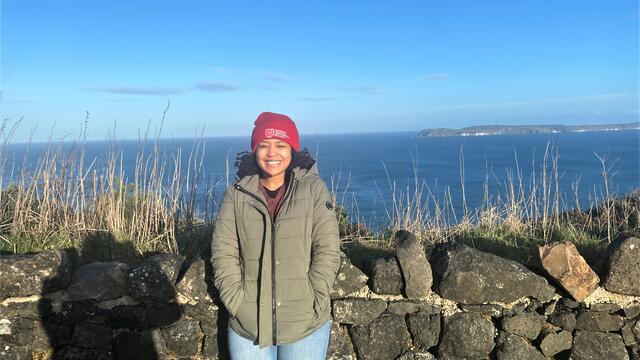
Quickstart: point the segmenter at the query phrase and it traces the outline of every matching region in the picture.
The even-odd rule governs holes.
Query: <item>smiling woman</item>
[[[305,149],[300,151],[298,131],[293,121],[283,114],[261,113],[255,122],[251,142],[252,153],[241,153],[236,164],[238,168],[237,182],[227,189],[216,218],[212,244],[212,261],[215,285],[230,316],[227,335],[231,359],[325,359],[329,337],[330,294],[340,262],[338,226],[331,196],[326,185],[318,174],[316,163]]]

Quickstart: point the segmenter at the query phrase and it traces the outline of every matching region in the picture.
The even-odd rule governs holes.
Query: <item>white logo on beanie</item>
[[[265,129],[265,137],[267,138],[271,138],[273,137],[275,133],[275,129],[269,128],[270,129]]]
[[[265,133],[264,133],[266,138],[271,138],[275,137],[283,139],[289,139],[289,137],[285,131],[277,129],[269,128],[265,129]]]

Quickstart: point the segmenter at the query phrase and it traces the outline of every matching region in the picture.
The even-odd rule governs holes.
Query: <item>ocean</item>
[[[425,207],[432,208],[450,198],[450,221],[455,222],[462,215],[464,208],[462,186],[463,182],[467,209],[479,209],[483,204],[486,184],[490,201],[505,200],[510,177],[516,184],[521,183],[526,194],[534,182],[540,186],[545,152],[547,157],[547,172],[552,170],[552,158],[557,155],[557,170],[559,190],[564,195],[563,210],[574,208],[574,187],[577,183],[578,203],[585,209],[604,194],[603,166],[598,157],[604,159],[609,179],[609,190],[612,195],[622,195],[640,187],[640,132],[636,130],[625,131],[455,137],[419,137],[416,132],[301,135],[301,144],[317,159],[320,174],[354,221],[365,223],[371,228],[385,227],[394,198],[398,201],[414,193],[417,183]],[[195,144],[203,145],[203,175],[200,180],[199,205],[205,201],[204,184],[209,184],[215,199],[219,199],[227,185],[233,182],[235,171],[233,165],[236,154],[249,149],[249,136],[195,139],[161,139],[158,144],[161,153],[172,157],[181,149],[183,162],[182,167],[186,169],[189,153]],[[107,153],[110,147],[121,153],[123,169],[128,183],[133,177],[136,159],[142,144],[137,141],[89,141],[84,146],[88,163],[95,159],[95,168],[105,165]],[[4,184],[8,183],[22,165],[33,168],[41,155],[47,148],[48,144],[9,144],[4,149],[5,162]],[[72,143],[58,144],[64,149],[71,149]],[[171,170],[173,162],[168,161],[166,166]],[[227,177],[227,161],[230,167],[230,173]],[[147,143],[146,152],[150,151],[151,145]]]

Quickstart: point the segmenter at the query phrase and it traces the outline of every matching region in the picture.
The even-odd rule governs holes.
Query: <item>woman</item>
[[[237,183],[227,189],[217,215],[212,242],[212,260],[215,285],[230,316],[228,332],[229,350],[232,359],[325,359],[330,328],[330,292],[340,264],[338,227],[329,191],[318,173],[316,164],[306,150],[299,151],[299,135],[294,122],[286,115],[264,112],[256,119],[251,139],[252,153],[240,153],[235,164],[238,168]]]

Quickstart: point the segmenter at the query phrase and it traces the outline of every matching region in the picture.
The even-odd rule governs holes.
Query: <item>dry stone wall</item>
[[[612,247],[610,266],[602,276],[606,288],[622,292],[615,294],[586,282],[590,295],[583,299],[586,290],[566,289],[566,272],[554,279],[547,273],[535,273],[520,264],[458,244],[442,244],[428,252],[415,250],[420,248],[411,234],[401,233],[397,244],[403,249],[394,258],[370,259],[362,272],[342,253],[341,267],[332,292],[332,324],[328,359],[640,359],[640,305],[638,239],[630,238]],[[36,254],[0,256],[0,359],[225,359],[227,314],[219,302],[211,282],[211,268],[208,253],[187,261],[179,255],[162,254],[151,257],[133,267],[117,262],[94,263],[74,268],[65,251],[51,251]],[[585,263],[560,259],[561,264]],[[579,293],[580,303],[570,296]]]

